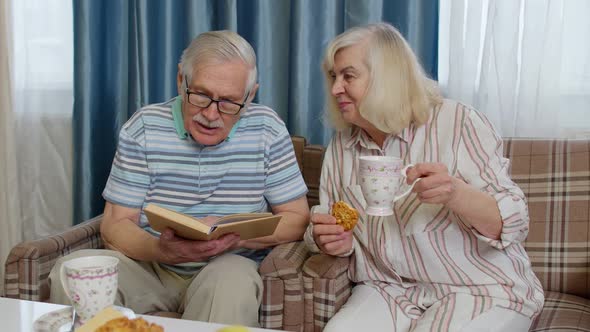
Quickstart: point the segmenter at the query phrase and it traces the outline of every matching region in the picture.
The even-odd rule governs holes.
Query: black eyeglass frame
[[[191,91],[189,89],[188,80],[185,75],[185,81],[186,87],[185,92],[187,101],[190,105],[204,109],[208,108],[213,102],[217,103],[217,110],[221,113],[231,115],[235,115],[239,114],[241,110],[245,107],[246,103],[245,103],[249,95],[250,91],[247,92],[244,102],[240,104],[230,100],[216,100],[205,94]],[[210,102],[206,106],[202,106],[196,105],[190,102],[190,95],[192,94],[197,95],[208,98]],[[219,107],[220,102],[228,103],[241,107],[234,113],[228,112],[223,110]]]

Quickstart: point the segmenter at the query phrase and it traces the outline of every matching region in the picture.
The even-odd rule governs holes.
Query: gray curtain
[[[119,130],[126,120],[141,106],[166,100],[176,95],[175,80],[178,60],[182,51],[194,36],[208,30],[229,29],[238,32],[252,44],[258,56],[259,78],[260,88],[255,101],[273,107],[286,123],[291,134],[302,135],[315,144],[327,144],[332,132],[322,123],[324,88],[320,67],[324,48],[333,37],[350,27],[372,22],[387,21],[396,26],[408,39],[430,75],[436,79],[438,20],[438,0],[257,0],[100,0],[74,0],[74,81],[74,222],[78,223],[102,212],[104,204],[101,194],[107,179],[114,154]]]

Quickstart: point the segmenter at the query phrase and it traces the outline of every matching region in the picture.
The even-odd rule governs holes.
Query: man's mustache
[[[192,119],[202,125],[209,128],[224,128],[224,123],[221,118],[213,121],[208,120],[200,113],[195,114]]]

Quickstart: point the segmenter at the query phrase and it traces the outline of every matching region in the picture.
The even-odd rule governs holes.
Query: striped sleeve
[[[313,253],[320,253],[321,249],[317,245],[313,237],[313,223],[310,222],[308,225],[303,239],[309,251]],[[328,214],[330,209],[326,206],[316,205],[311,208],[310,215],[312,216],[317,213]]]
[[[335,141],[339,136],[337,132],[330,141],[325,151],[321,172],[319,190],[320,205],[312,206],[310,213],[311,217],[316,213],[329,214],[329,206],[335,201],[334,194],[338,194],[338,191],[334,191],[333,180],[334,174],[337,170],[337,167],[334,167],[333,160],[334,159],[333,152],[335,144]],[[311,252],[316,253],[322,252],[313,239],[313,224],[310,222],[304,235],[304,241],[307,247]]]
[[[468,110],[462,128],[460,148],[458,162],[458,170],[462,177],[470,184],[492,196],[497,202],[503,224],[500,241],[485,237],[476,230],[472,230],[478,238],[499,249],[503,249],[513,243],[520,243],[527,237],[529,226],[529,218],[526,200],[523,192],[511,179],[509,173],[510,161],[503,157],[503,147],[501,138],[496,132],[491,124],[483,114],[473,110]]]
[[[342,136],[341,132],[336,132],[325,150],[320,179],[319,196],[320,204],[324,206],[330,206],[335,202],[340,200],[340,192],[342,187],[341,178],[341,172],[338,165],[342,164],[342,155],[343,151],[342,140]]]
[[[330,206],[337,201],[344,200],[354,205],[350,200],[343,197],[346,194],[341,194],[341,190],[343,190],[342,179],[341,180],[342,172],[341,167],[344,167],[343,158],[344,151],[343,140],[343,136],[342,132],[336,132],[326,148],[322,166],[319,190],[320,205],[313,206],[310,212],[312,217],[315,214],[330,214]],[[310,222],[304,236],[304,241],[308,249],[312,252],[316,253],[321,251],[315,242],[313,235],[313,224]],[[347,252],[337,257],[347,257],[352,255],[355,250],[359,245],[357,240],[354,236],[352,248]],[[359,211],[359,207],[355,206]]]
[[[267,175],[265,179],[265,187],[264,196],[271,205],[279,205],[290,202],[307,194],[307,189],[299,168],[295,155],[291,139],[284,125],[272,140],[269,146],[269,150],[267,154]]]
[[[103,196],[105,200],[118,205],[133,208],[141,208],[149,188],[150,180],[144,144],[144,134],[142,121],[140,116],[136,112],[136,116],[129,120],[121,130],[119,137],[119,141],[109,177],[105,188],[103,192]]]

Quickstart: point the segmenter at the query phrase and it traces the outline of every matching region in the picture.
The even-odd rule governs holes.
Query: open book
[[[167,227],[171,228],[175,231],[176,235],[185,238],[195,240],[209,240],[216,239],[225,234],[230,233],[238,233],[243,241],[244,240],[271,235],[273,234],[282,216],[269,213],[242,213],[224,216],[219,218],[214,225],[210,226],[203,223],[198,219],[154,204],[148,204],[144,211],[152,228],[160,233]]]

